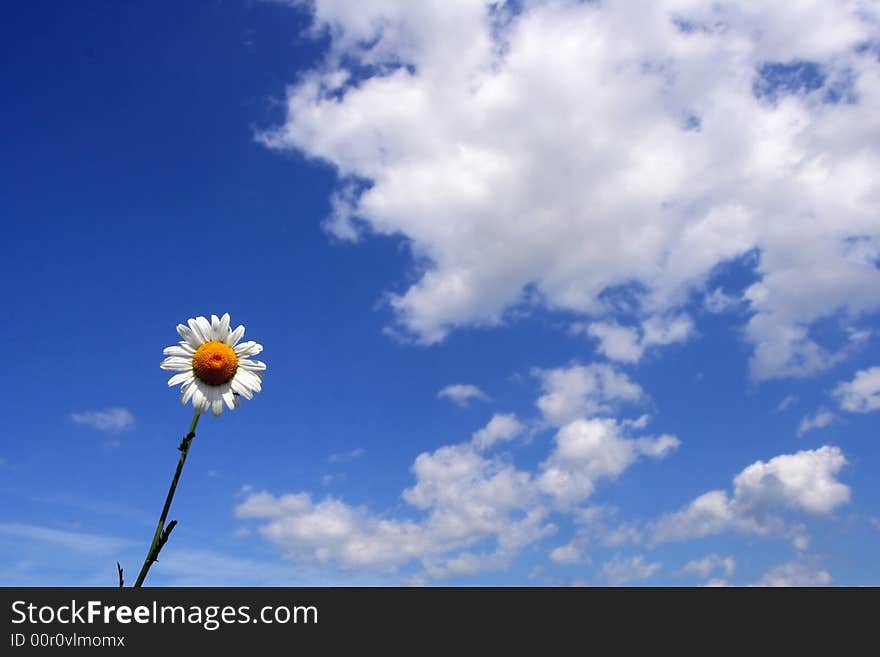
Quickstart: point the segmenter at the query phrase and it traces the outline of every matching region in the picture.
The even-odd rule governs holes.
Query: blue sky
[[[531,585],[880,584],[880,496],[877,421],[880,404],[880,198],[877,194],[880,13],[868,2],[860,12],[819,2],[783,9],[775,3],[628,3],[366,3],[355,12],[346,2],[308,3],[21,3],[2,24],[3,212],[4,341],[11,359],[1,388],[9,410],[0,448],[0,585],[113,585],[117,559],[132,579],[142,563],[191,413],[157,365],[186,318],[227,312],[266,348],[263,392],[234,412],[203,418],[170,516],[181,521],[147,582],[154,585]]]

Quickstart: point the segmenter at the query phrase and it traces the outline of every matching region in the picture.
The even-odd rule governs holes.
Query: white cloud
[[[474,399],[484,401],[488,400],[488,396],[476,386],[469,384],[453,384],[445,387],[438,392],[438,398],[447,398],[460,406],[464,407],[468,406],[470,401]]]
[[[719,572],[724,576],[728,578],[734,574],[736,565],[734,557],[730,556],[722,556],[712,553],[701,559],[689,561],[683,568],[683,572],[697,575],[705,579],[715,572]]]
[[[745,469],[734,480],[734,501],[745,509],[758,513],[775,506],[797,509],[816,516],[827,515],[837,507],[850,501],[850,489],[834,478],[847,462],[841,450],[836,447],[824,446],[820,448],[775,457],[766,462],[758,461]]]
[[[517,419],[515,414],[495,414],[486,426],[474,433],[472,439],[475,446],[478,450],[484,450],[489,448],[497,442],[505,442],[511,440],[521,434],[525,428],[523,424]]]
[[[622,421],[609,418],[578,419],[559,427],[551,453],[535,470],[518,469],[506,458],[488,455],[483,451],[500,440],[509,440],[524,429],[514,415],[497,415],[468,442],[448,445],[418,455],[412,467],[415,483],[400,494],[408,509],[397,515],[378,514],[330,496],[317,500],[307,493],[276,495],[243,487],[235,513],[239,518],[257,520],[259,534],[278,546],[284,556],[296,561],[353,570],[394,571],[413,562],[424,568],[413,581],[445,578],[505,567],[523,548],[556,531],[550,514],[570,510],[572,504],[587,499],[601,480],[613,480],[642,457],[661,459],[680,443],[673,435],[630,437],[645,427],[648,417]],[[605,532],[606,545],[617,545],[634,540],[634,528],[623,525]],[[632,392],[633,383],[611,376],[612,385]],[[554,560],[573,558],[571,550],[555,552]]]
[[[665,317],[654,316],[644,321],[639,329],[620,325],[615,322],[595,322],[588,325],[577,323],[571,329],[573,333],[583,332],[599,341],[598,350],[610,360],[631,363],[638,362],[649,347],[657,345],[666,345],[687,340],[694,328],[692,320],[684,315],[679,316]]]
[[[362,457],[367,451],[363,448],[357,448],[344,452],[331,454],[328,458],[328,462],[333,463],[341,463],[354,461]]]
[[[634,363],[640,360],[644,351],[644,346],[640,340],[639,331],[634,328],[619,325],[614,322],[595,322],[588,325],[577,325],[573,328],[573,332],[584,332],[591,337],[599,341],[598,350],[609,359],[621,362]]]
[[[554,426],[561,426],[577,418],[610,412],[613,402],[636,402],[643,398],[644,393],[641,387],[632,381],[626,374],[615,371],[611,366],[603,364],[593,364],[585,366],[579,365],[548,370],[534,369],[533,374],[539,377],[544,394],[538,399],[537,404],[546,422]]]
[[[880,367],[872,367],[857,372],[852,381],[840,383],[835,389],[834,394],[840,405],[841,409],[852,412],[865,413],[880,409]]]
[[[657,573],[663,565],[658,562],[646,562],[642,554],[626,559],[616,557],[603,565],[600,571],[601,576],[612,585],[619,585],[647,579]]]
[[[799,562],[790,562],[775,567],[768,571],[755,586],[768,587],[806,587],[829,586],[832,582],[832,577],[827,571],[811,567]]]
[[[552,531],[554,527],[546,522],[547,512],[539,503],[531,475],[499,460],[483,458],[469,443],[441,447],[434,452],[420,454],[412,467],[417,483],[401,493],[405,502],[425,514],[420,520],[390,519],[372,514],[364,507],[354,507],[331,497],[315,503],[309,494],[274,496],[265,492],[252,494],[236,507],[238,517],[259,519],[267,521],[259,530],[262,535],[279,546],[287,557],[297,560],[336,565],[344,569],[392,569],[414,560],[421,561],[428,574],[460,572],[451,553],[489,538],[494,544],[494,551],[486,555],[474,555],[479,561],[501,567],[510,554]]]
[[[614,479],[641,457],[662,458],[679,445],[681,441],[670,435],[632,439],[624,437],[626,428],[614,419],[580,419],[567,424],[558,431],[555,438],[555,448],[547,460],[541,464],[542,472],[537,484],[542,491],[552,496],[560,506],[566,507],[584,500],[592,494],[598,480],[605,478]]]
[[[110,408],[102,411],[87,411],[72,413],[70,417],[75,423],[90,426],[99,430],[109,432],[118,432],[129,428],[134,425],[135,419],[132,413],[128,410],[124,408]]]
[[[747,467],[734,478],[732,496],[721,490],[710,491],[698,497],[682,510],[663,516],[653,524],[653,541],[658,542],[690,539],[732,530],[765,535],[776,534],[791,537],[798,549],[806,547],[803,527],[788,527],[782,518],[772,513],[787,510],[799,511],[815,516],[824,516],[850,500],[850,489],[835,478],[846,463],[843,453],[836,447],[824,446],[817,449],[777,456],[766,462],[758,461]]]
[[[811,415],[804,416],[801,421],[798,427],[797,433],[800,437],[807,432],[818,428],[822,428],[831,424],[834,420],[834,414],[829,411],[824,409],[820,409]]]
[[[519,14],[496,2],[381,2],[362,4],[317,0],[311,5],[316,30],[329,33],[331,55],[288,90],[286,121],[258,137],[270,148],[296,150],[334,165],[341,179],[329,228],[342,239],[364,233],[405,236],[419,267],[417,280],[405,292],[388,296],[401,325],[425,343],[437,342],[455,327],[500,324],[510,310],[524,303],[565,310],[612,327],[620,315],[654,318],[680,311],[692,292],[703,293],[717,267],[749,255],[756,280],[741,296],[751,312],[744,333],[754,346],[750,368],[755,379],[809,375],[838,361],[842,354],[809,333],[812,323],[840,311],[848,321],[880,308],[880,226],[876,220],[880,199],[874,180],[880,161],[880,71],[871,52],[855,46],[878,38],[878,10],[872,3],[807,1],[790,6],[772,1],[695,3],[689,0],[637,3],[529,2]],[[813,89],[798,83],[775,93],[761,78],[769,63],[815,62],[823,86]],[[606,341],[607,351],[632,358],[632,351]],[[706,302],[709,308],[723,306],[716,287]],[[360,63],[371,67],[365,78],[351,73]],[[823,102],[835,92],[847,102]]]

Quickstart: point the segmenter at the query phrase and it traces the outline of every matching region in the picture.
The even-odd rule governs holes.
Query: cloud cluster
[[[557,532],[557,518],[570,520],[574,527],[572,539],[549,550],[550,560],[560,565],[589,563],[588,551],[594,546],[615,547],[690,539],[730,530],[791,539],[800,550],[806,547],[806,527],[787,523],[786,511],[823,516],[849,501],[850,489],[836,478],[846,461],[840,448],[827,446],[752,463],[734,478],[732,494],[719,489],[700,496],[683,509],[648,523],[619,522],[614,508],[587,504],[599,487],[615,480],[639,462],[664,459],[681,444],[677,436],[646,434],[647,416],[632,420],[609,417],[609,404],[640,401],[644,394],[638,385],[606,364],[575,365],[536,372],[542,392],[536,403],[543,419],[524,422],[512,414],[496,414],[468,440],[419,454],[412,465],[413,483],[400,493],[405,508],[381,513],[329,496],[317,500],[311,493],[275,494],[245,489],[235,512],[240,519],[256,522],[258,532],[291,560],[342,569],[390,573],[412,566],[420,570],[410,575],[414,583],[479,573],[487,569],[504,568],[527,547]],[[553,432],[547,456],[531,468],[517,467],[508,451],[491,449],[522,434],[528,425]],[[651,577],[661,566],[634,557],[612,560],[597,570],[600,577],[611,584]],[[703,564],[691,564],[691,571],[718,569],[723,576],[733,567],[715,558]]]
[[[491,447],[522,434],[527,426],[512,414],[496,414],[466,442],[448,445],[417,455],[412,467],[414,484],[400,493],[409,510],[398,517],[389,517],[329,496],[318,501],[306,492],[279,495],[248,490],[236,509],[238,518],[259,520],[259,533],[274,544],[290,559],[351,569],[393,570],[414,562],[423,569],[421,577],[437,579],[502,567],[524,547],[556,531],[551,514],[577,512],[577,505],[588,499],[602,482],[615,479],[642,458],[662,459],[680,444],[672,435],[638,435],[647,424],[647,416],[634,421],[594,416],[612,400],[639,400],[643,393],[636,384],[606,365],[574,366],[538,372],[544,394],[537,400],[547,426],[555,431],[552,450],[535,469],[518,469],[504,454],[493,454]],[[562,550],[555,559],[573,558]]]
[[[406,290],[388,297],[401,325],[423,343],[437,342],[458,326],[498,325],[512,308],[526,304],[575,312],[609,357],[632,362],[652,343],[645,321],[668,321],[695,295],[709,291],[706,306],[720,312],[741,300],[750,312],[744,333],[754,346],[750,368],[755,379],[809,375],[838,361],[847,351],[810,333],[813,322],[838,312],[848,327],[880,306],[880,194],[874,182],[880,159],[880,70],[872,43],[880,37],[877,3],[809,0],[786,6],[774,1],[701,3],[693,0],[598,3],[563,0],[523,2],[377,2],[364,6],[330,0],[310,2],[315,32],[329,34],[330,55],[287,90],[285,122],[258,135],[261,142],[274,149],[294,149],[335,166],[340,182],[327,228],[341,238],[355,240],[366,234],[404,236],[418,265],[418,279]],[[711,280],[720,267],[735,262],[752,270],[755,280],[747,289],[720,293]],[[660,340],[683,339],[681,327]]]

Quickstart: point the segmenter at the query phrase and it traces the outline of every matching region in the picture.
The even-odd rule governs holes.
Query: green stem
[[[166,528],[165,523],[188,452],[192,441],[195,436],[195,430],[200,417],[200,413],[195,413],[189,430],[178,448],[181,453],[159,520],[158,525],[144,563],[133,588],[140,588],[144,581],[151,566],[158,558],[159,553],[164,545],[177,522],[173,519]]]

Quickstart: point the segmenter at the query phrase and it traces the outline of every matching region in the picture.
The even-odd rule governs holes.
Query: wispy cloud
[[[350,462],[360,458],[365,454],[366,450],[363,448],[356,448],[349,451],[331,454],[328,458],[328,462],[333,463],[341,463]]]
[[[155,525],[155,519],[152,514],[120,502],[112,501],[94,500],[69,494],[33,496],[29,499],[33,502],[83,511],[87,513],[128,519],[142,524]]]
[[[797,403],[799,398],[795,395],[789,394],[777,405],[776,410],[778,412],[782,412],[788,409]]]
[[[122,431],[129,428],[134,425],[135,421],[134,415],[127,409],[118,407],[97,411],[85,411],[72,413],[70,417],[75,423],[92,427],[99,430],[112,433]]]
[[[163,559],[151,573],[155,581],[167,586],[296,586],[389,585],[384,578],[376,574],[362,575],[348,573],[343,576],[319,569],[277,561],[265,561],[208,550],[169,545],[163,552]]]
[[[116,537],[87,533],[56,529],[21,523],[0,523],[0,536],[47,543],[78,552],[93,554],[106,554],[116,552],[130,545],[130,540]]]
[[[806,433],[812,430],[825,427],[831,424],[834,419],[834,415],[829,410],[821,409],[810,415],[804,416],[799,425],[797,432],[798,436],[802,436]]]

